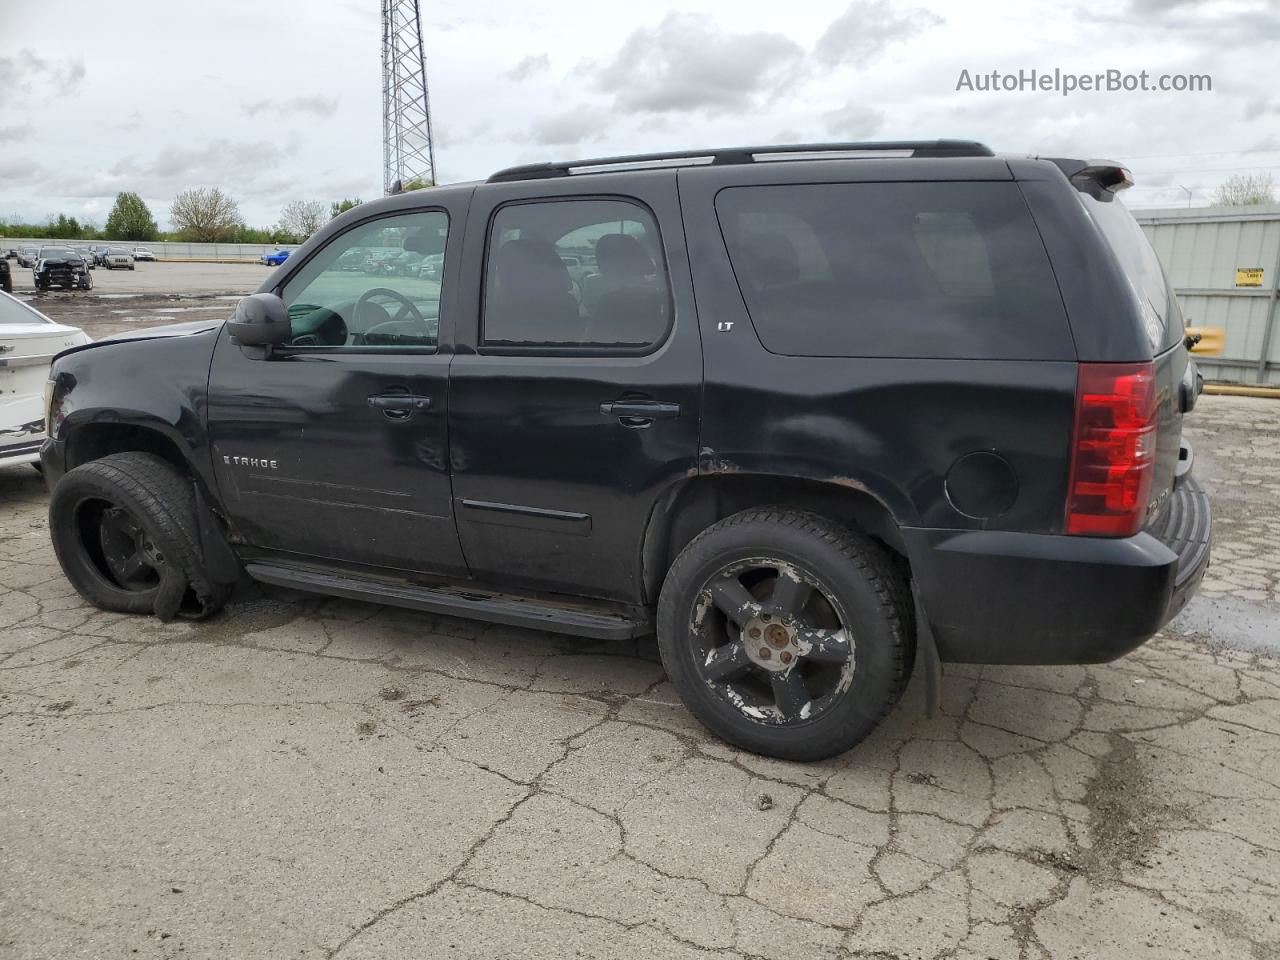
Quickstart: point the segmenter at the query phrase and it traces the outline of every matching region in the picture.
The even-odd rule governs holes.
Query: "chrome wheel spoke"
[[[737,626],[741,628],[749,622],[759,609],[759,604],[736,577],[732,577],[717,579],[710,588],[713,603],[721,612]]]
[[[776,706],[783,719],[790,720],[798,719],[804,706],[812,700],[808,690],[798,671],[793,670],[783,673],[774,673],[769,676]]]
[[[807,652],[802,652],[801,656],[808,660],[832,663],[844,663],[850,658],[851,650],[847,636],[843,629],[836,630],[811,628],[800,631],[796,638],[802,649],[807,646]]]
[[[770,598],[770,605],[774,611],[798,618],[808,602],[813,590],[812,586],[800,580],[784,570],[779,570]]]
[[[724,682],[741,676],[751,665],[744,644],[739,640],[714,649],[708,654],[704,667],[704,675],[714,682]]]

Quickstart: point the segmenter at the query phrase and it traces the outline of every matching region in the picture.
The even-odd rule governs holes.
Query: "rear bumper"
[[[904,529],[919,598],[933,630],[942,661],[1017,664],[1103,663],[1130,652],[1150,637],[1182,609],[1198,587],[1209,561],[1212,523],[1208,497],[1189,475],[1179,484],[1161,518],[1132,538],[1116,539],[985,531]]]

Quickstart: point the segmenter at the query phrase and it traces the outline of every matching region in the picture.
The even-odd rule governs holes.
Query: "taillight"
[[[1135,534],[1141,527],[1150,495],[1156,446],[1157,414],[1154,366],[1151,362],[1135,364],[1080,363],[1079,368],[1072,461],[1067,498],[1066,529],[1068,534],[1123,537]]]

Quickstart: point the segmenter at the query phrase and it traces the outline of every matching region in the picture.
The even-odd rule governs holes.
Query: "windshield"
[[[52,323],[52,321],[24,305],[19,301],[12,297],[0,292],[0,326],[18,324]]]
[[[47,247],[41,249],[39,254],[41,258],[60,257],[65,257],[73,254],[73,251],[68,248],[62,247]]]
[[[109,255],[115,255],[128,256],[127,251],[121,248],[111,248],[107,251]]]
[[[1137,221],[1117,197],[1106,203],[1080,193],[1084,206],[1105,237],[1122,266],[1140,308],[1145,332],[1155,352],[1160,353],[1178,342],[1184,335],[1184,323],[1175,296],[1168,284],[1158,257]]]

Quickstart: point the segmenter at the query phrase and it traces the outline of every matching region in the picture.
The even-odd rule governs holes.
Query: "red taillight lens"
[[[1067,500],[1066,529],[1068,534],[1123,537],[1132,535],[1140,529],[1150,495],[1156,445],[1157,413],[1154,364],[1083,364],[1079,365],[1074,444]]]

